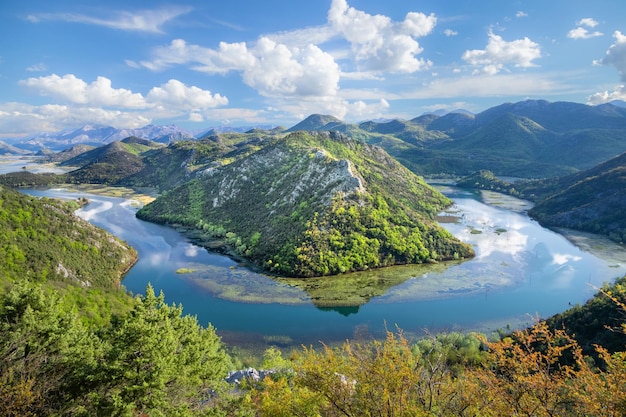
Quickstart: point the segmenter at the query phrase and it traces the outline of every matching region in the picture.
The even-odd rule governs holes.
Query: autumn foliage
[[[304,348],[295,365],[293,376],[267,380],[253,390],[252,403],[259,416],[515,416],[626,416],[626,352],[609,353],[601,347],[596,348],[602,363],[593,364],[589,357],[583,355],[579,344],[563,330],[551,330],[543,321],[528,330],[516,332],[500,341],[492,342],[482,339],[482,361],[453,366],[443,347],[428,351],[411,346],[401,332],[389,332],[385,341],[363,344],[346,342],[340,349],[324,346],[320,349]]]

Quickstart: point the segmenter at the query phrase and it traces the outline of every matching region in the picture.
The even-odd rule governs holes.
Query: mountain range
[[[314,220],[309,215],[326,213],[335,194],[345,192],[342,187],[315,196],[327,179],[320,172],[335,178],[336,172],[326,166],[311,165],[319,151],[332,160],[346,161],[348,172],[357,171],[353,179],[382,190],[388,205],[398,208],[405,188],[395,184],[379,185],[390,177],[403,184],[416,174],[442,174],[458,176],[475,172],[460,183],[465,186],[495,189],[533,200],[538,204],[530,214],[548,226],[563,226],[605,234],[619,242],[626,239],[623,218],[625,195],[624,170],[626,150],[626,108],[612,104],[589,106],[575,103],[530,100],[503,104],[476,115],[465,112],[423,115],[410,120],[370,121],[351,125],[328,115],[312,115],[289,129],[250,129],[246,133],[206,131],[202,138],[173,140],[167,144],[132,136],[95,147],[83,144],[75,145],[43,159],[78,168],[63,175],[37,175],[21,172],[1,176],[1,183],[16,186],[37,186],[62,182],[154,187],[172,197],[180,193],[189,194],[180,201],[160,203],[142,212],[147,218],[164,223],[182,223],[196,228],[198,221],[208,218],[222,220],[208,226],[211,232],[232,233],[243,240],[231,242],[229,246],[250,249],[254,231],[267,235],[282,235],[274,229],[262,230],[257,226],[268,222],[256,216],[274,217],[276,201],[298,199],[277,193],[277,188],[298,197],[303,186],[314,201],[296,201],[306,204],[285,214],[285,229],[300,223],[299,233],[314,233],[303,225]],[[257,190],[258,183],[251,183],[233,193],[247,197],[226,211],[245,213],[235,221],[198,205],[197,194],[219,202],[224,192],[248,178],[275,179]],[[355,270],[370,264],[359,261],[352,266],[338,265],[317,270],[302,268],[295,273],[305,276]],[[289,257],[279,248],[273,247],[250,253],[252,260],[263,267],[276,260],[269,253],[280,253],[281,260]],[[255,165],[248,161],[270,152],[276,152],[275,166]],[[502,175],[521,177],[538,177],[543,179],[509,184],[498,179]],[[103,128],[90,128],[80,132],[105,133],[108,141],[122,133]],[[156,128],[141,131],[146,134],[176,133],[176,128]],[[394,160],[387,170],[372,165],[380,158]],[[300,247],[304,241],[290,236],[291,249]],[[295,144],[298,140],[311,145],[302,154]],[[257,222],[244,230],[237,227],[254,218]],[[292,273],[274,264],[269,268],[279,273]],[[316,178],[317,186],[305,188],[311,178]],[[423,207],[411,209],[422,214],[430,212]],[[426,201],[425,208],[444,207]],[[168,214],[167,206],[176,207],[176,213]],[[76,132],[63,137],[82,137]],[[384,265],[386,261],[379,259],[374,265]],[[237,168],[251,163],[255,168]],[[256,206],[250,213],[242,208]],[[330,134],[333,140],[320,140]],[[263,207],[254,205],[265,200]],[[429,253],[440,253],[427,247]]]
[[[167,125],[163,126],[149,125],[136,129],[118,129],[110,126],[92,125],[86,125],[78,129],[49,134],[37,134],[25,139],[10,141],[13,146],[27,151],[36,152],[46,149],[50,149],[54,151],[61,151],[78,144],[93,146],[99,146],[114,142],[119,141],[132,136],[146,139],[165,144],[176,141],[196,138],[194,133],[180,128],[174,125]]]
[[[409,120],[391,120],[369,121],[356,124],[346,123],[333,116],[314,114],[288,129],[277,127],[250,128],[244,132],[261,132],[278,137],[297,131],[334,131],[343,133],[363,142],[380,146],[415,173],[422,175],[450,174],[467,175],[481,169],[487,169],[498,175],[538,178],[564,175],[590,168],[626,151],[626,107],[620,102],[592,106],[570,102],[550,102],[543,100],[528,100],[515,103],[505,103],[476,114],[460,110],[450,113],[427,113]],[[46,149],[61,150],[77,144],[99,146],[133,136],[166,144],[187,140],[240,132],[227,132],[225,126],[193,133],[171,125],[121,130],[110,127],[90,126],[56,135],[37,135],[25,140],[7,143],[4,152],[20,149],[35,151]]]

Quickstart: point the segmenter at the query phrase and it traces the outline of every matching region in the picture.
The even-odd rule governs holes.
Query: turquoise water
[[[531,323],[536,316],[545,317],[564,310],[591,297],[598,286],[626,273],[626,264],[601,259],[576,247],[561,235],[541,227],[523,213],[483,203],[477,195],[448,187],[445,191],[456,203],[447,214],[457,217],[458,222],[442,224],[456,236],[474,246],[477,258],[447,267],[434,270],[423,269],[358,307],[317,308],[304,291],[250,271],[227,257],[209,252],[195,245],[173,229],[135,219],[136,204],[124,199],[70,192],[64,189],[26,190],[29,194],[66,198],[89,197],[90,203],[76,214],[120,237],[137,249],[140,259],[123,280],[124,286],[134,293],[143,293],[147,284],[165,292],[167,302],[183,303],[185,313],[196,315],[202,324],[212,323],[228,342],[246,340],[281,341],[287,344],[315,344],[322,340],[329,343],[364,334],[380,337],[386,328],[393,330],[397,326],[409,334],[421,335],[426,331],[478,330],[486,332],[509,325],[519,327]],[[223,290],[217,291],[212,284],[219,281],[222,287],[236,286],[249,295],[261,294],[263,302],[247,303],[227,300]],[[293,295],[294,304],[275,303],[273,293]],[[179,268],[194,269],[194,274],[176,274]],[[616,245],[613,249],[623,254],[623,248]],[[368,279],[376,279],[371,271]]]
[[[626,252],[623,247],[600,240],[591,246],[602,246],[618,255],[608,261],[576,247],[561,235],[541,227],[521,212],[483,203],[477,194],[448,187],[441,190],[456,202],[446,215],[454,216],[458,222],[442,224],[457,237],[473,245],[477,255],[474,259],[444,268],[396,268],[367,273],[367,279],[375,280],[384,274],[401,274],[400,282],[359,306],[318,308],[310,300],[310,295],[299,289],[252,272],[225,256],[210,253],[192,243],[173,229],[141,221],[135,218],[137,204],[125,199],[70,192],[64,189],[24,190],[30,194],[67,198],[88,197],[92,203],[77,212],[80,216],[128,241],[139,252],[139,260],[122,282],[132,293],[143,293],[148,282],[165,293],[168,302],[183,303],[185,313],[196,315],[201,323],[212,323],[227,341],[279,341],[290,344],[342,341],[358,334],[381,336],[386,328],[394,330],[396,325],[409,334],[422,335],[425,331],[472,330],[488,331],[507,326],[519,327],[531,323],[536,316],[545,317],[564,310],[591,297],[598,286],[626,273]],[[38,170],[47,170],[29,159],[13,158],[1,161],[0,172],[8,172],[33,165]],[[242,293],[262,302],[249,303],[229,301],[228,288],[239,288]],[[179,268],[194,269],[192,274],[176,274]],[[292,302],[285,304],[285,294]]]

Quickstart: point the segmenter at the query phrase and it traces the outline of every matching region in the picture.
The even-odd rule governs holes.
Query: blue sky
[[[0,139],[75,128],[89,123],[131,128],[152,124],[176,124],[189,130],[221,125],[292,125],[313,113],[330,114],[349,122],[381,118],[411,118],[436,109],[480,111],[503,102],[538,99],[596,104],[626,97],[626,3],[622,0],[583,0],[476,1],[458,0],[370,0],[164,1],[95,1],[3,0],[0,11]]]

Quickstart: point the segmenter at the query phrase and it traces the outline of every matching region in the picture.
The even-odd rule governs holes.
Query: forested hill
[[[570,228],[604,234],[618,242],[626,243],[626,153],[584,172],[559,179],[551,189],[551,193],[537,204],[529,213],[544,225]]]
[[[349,138],[337,132],[296,132],[279,141],[228,165],[206,171],[202,176],[166,193],[137,213],[139,218],[167,224],[179,224],[198,229],[215,238],[224,238],[229,247],[265,270],[288,276],[318,276],[399,264],[428,262],[469,257],[473,255],[471,247],[462,243],[437,224],[434,216],[452,202],[401,165],[383,150]]]
[[[5,285],[10,281],[28,280],[43,282],[50,280],[64,281],[86,287],[115,288],[119,286],[122,275],[133,265],[137,257],[135,250],[107,232],[90,224],[73,214],[73,210],[78,209],[78,203],[70,204],[49,198],[37,199],[0,185],[0,257],[2,264],[0,271],[0,283]]]

